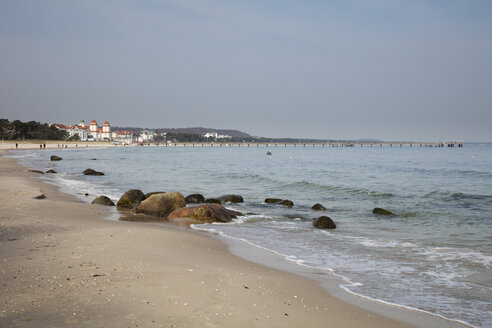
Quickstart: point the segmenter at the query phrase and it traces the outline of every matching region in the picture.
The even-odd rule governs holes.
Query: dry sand
[[[225,245],[217,240],[189,230],[138,223],[104,220],[113,212],[106,207],[84,203],[35,178],[36,174],[17,164],[14,159],[2,157],[0,152],[0,327],[281,327],[409,327],[404,324],[333,298],[315,281],[244,260],[231,254]],[[33,199],[43,193],[46,199]]]

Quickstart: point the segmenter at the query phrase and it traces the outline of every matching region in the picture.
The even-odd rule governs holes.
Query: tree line
[[[65,140],[67,137],[67,132],[60,130],[53,125],[50,125],[46,123],[42,123],[34,121],[24,122],[19,121],[21,120],[15,120],[11,122],[6,119],[0,119],[0,138],[4,140],[13,140],[32,139],[55,140]]]

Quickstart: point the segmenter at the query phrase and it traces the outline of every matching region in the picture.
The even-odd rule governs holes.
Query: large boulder
[[[122,195],[117,203],[117,208],[128,209],[132,209],[138,207],[143,200],[145,200],[145,195],[141,190],[137,189],[131,189],[133,190],[129,190]]]
[[[201,194],[191,194],[185,197],[186,204],[187,203],[204,203],[205,201],[205,199],[203,195]]]
[[[204,223],[217,222],[228,222],[232,220],[235,216],[228,210],[223,206],[219,204],[204,204],[200,205],[192,206],[178,209],[169,214],[168,219],[171,220],[178,218],[183,218],[185,217],[194,219]]]
[[[314,210],[326,210],[326,209],[322,204],[318,203],[314,205],[311,208]]]
[[[336,225],[332,219],[326,216],[320,216],[320,217],[313,219],[313,226],[319,229],[336,229]]]
[[[382,208],[374,208],[372,212],[372,213],[378,215],[391,216],[394,214],[390,211]]]
[[[168,192],[161,194],[156,194],[141,202],[137,209],[137,213],[142,213],[155,216],[162,217],[167,217],[172,212],[178,209],[186,206],[186,202],[183,195],[178,192]]]
[[[101,176],[105,174],[103,172],[99,172],[94,170],[90,168],[87,169],[83,171],[83,174],[86,175]]]
[[[58,156],[54,155],[51,155],[50,160],[53,161],[58,161],[62,160],[62,158]]]
[[[115,206],[114,202],[109,198],[106,196],[102,195],[95,198],[92,202],[92,204],[96,204],[108,206]]]
[[[222,202],[228,203],[226,202],[235,203],[243,203],[244,201],[242,195],[228,194],[227,195],[223,195],[217,198]]]
[[[145,194],[145,197],[146,199],[153,195],[158,194],[166,193],[163,191],[158,191],[156,192],[150,192]]]

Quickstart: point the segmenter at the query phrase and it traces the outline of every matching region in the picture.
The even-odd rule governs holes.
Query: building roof
[[[105,121],[104,124],[104,126],[109,126],[110,125],[108,121]]]
[[[97,125],[97,122],[94,120],[92,120],[90,124],[92,125],[95,124]]]

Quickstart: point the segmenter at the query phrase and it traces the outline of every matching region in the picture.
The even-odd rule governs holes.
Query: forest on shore
[[[22,122],[19,120],[15,120],[11,122],[7,119],[0,118],[0,138],[3,140],[16,140],[31,139],[54,140],[65,140],[67,136],[66,132],[58,129],[54,125],[50,125],[46,123],[42,123],[34,121]]]

